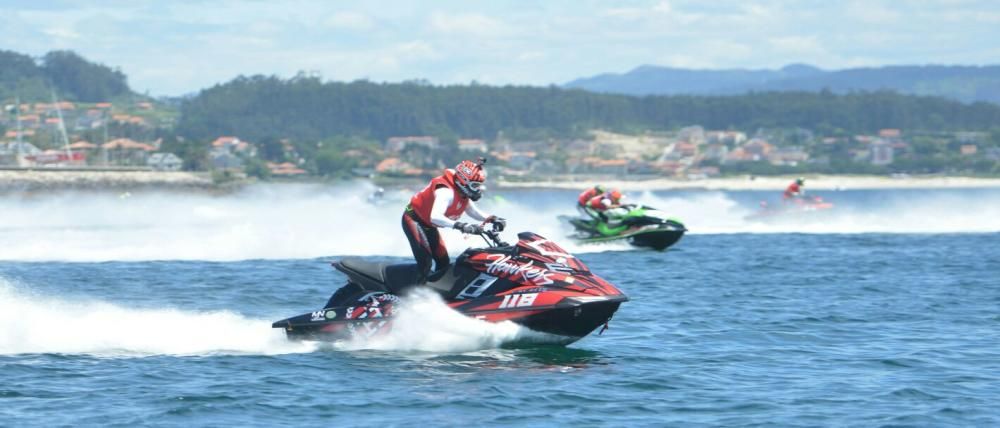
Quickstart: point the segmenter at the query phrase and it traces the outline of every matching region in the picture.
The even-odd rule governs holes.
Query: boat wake
[[[166,308],[133,308],[98,300],[82,301],[35,295],[0,278],[0,355],[37,354],[78,354],[105,357],[126,358],[162,355],[186,356],[223,355],[272,355],[313,352],[330,348],[329,344],[305,341],[289,341],[282,330],[271,328],[271,321],[251,318],[229,311],[194,311]],[[437,295],[423,289],[407,297],[390,332],[371,337],[333,343],[332,350],[343,351],[372,350],[429,353],[457,353],[497,348],[512,342],[547,343],[550,338],[510,322],[491,323],[467,317],[449,308]]]
[[[157,355],[189,356],[194,355],[249,354],[267,355],[310,352],[316,349],[315,344],[288,342],[280,331],[273,331],[268,320],[251,319],[229,311],[196,312],[165,308],[131,308],[97,300],[72,302],[53,297],[33,295],[0,278],[0,355],[29,354],[83,354],[107,357],[137,357]]]

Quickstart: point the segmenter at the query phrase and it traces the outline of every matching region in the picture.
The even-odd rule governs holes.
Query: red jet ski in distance
[[[828,213],[834,208],[834,204],[826,201],[821,197],[817,196],[810,196],[791,200],[778,204],[770,204],[766,201],[761,201],[761,209],[755,213],[745,217],[746,220],[751,220],[764,221],[782,219],[801,219],[816,218],[822,213]]]
[[[487,241],[487,248],[469,248],[460,255],[444,277],[423,286],[438,293],[452,309],[471,317],[491,322],[511,321],[535,331],[555,336],[552,340],[568,344],[581,338],[608,322],[621,304],[629,298],[617,288],[591,272],[584,263],[553,242],[531,232],[518,233],[518,243],[511,245],[501,241],[496,230],[486,230],[481,236]],[[318,340],[336,340],[370,336],[391,327],[395,307],[406,292],[416,286],[417,268],[413,263],[399,264],[375,263],[356,258],[348,258],[333,263],[334,267],[347,275],[348,282],[333,294],[322,309],[274,322],[272,327],[284,329],[289,339]]]

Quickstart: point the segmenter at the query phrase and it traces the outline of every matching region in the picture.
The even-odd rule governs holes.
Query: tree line
[[[206,89],[182,103],[177,133],[190,138],[205,139],[234,134],[251,141],[269,138],[287,138],[317,141],[337,135],[359,136],[381,140],[393,136],[418,135],[492,139],[500,132],[523,132],[565,136],[581,134],[583,130],[597,128],[625,131],[648,130],[667,130],[696,123],[710,129],[754,130],[759,128],[798,127],[816,130],[826,135],[872,133],[884,128],[943,131],[960,130],[983,131],[1000,122],[1000,106],[983,102],[966,104],[937,97],[905,95],[886,91],[839,94],[828,92],[767,92],[730,96],[633,96],[601,94],[555,87],[462,85],[435,86],[424,83],[325,82],[301,75],[290,79],[264,76],[241,77]]]
[[[131,94],[125,74],[120,71],[101,64],[91,62],[71,51],[51,51],[37,60],[30,56],[10,51],[0,50],[0,100],[13,100],[18,97],[24,102],[51,102],[53,89],[55,90],[59,99],[91,103],[109,101],[119,96]]]

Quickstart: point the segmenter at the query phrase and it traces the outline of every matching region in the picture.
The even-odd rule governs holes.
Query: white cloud
[[[346,12],[338,12],[328,17],[324,22],[327,26],[335,29],[356,30],[368,30],[375,27],[375,23],[373,19],[364,13],[352,12],[348,11]]]
[[[775,52],[787,57],[802,56],[814,56],[826,53],[818,39],[814,36],[784,36],[782,37],[773,37],[768,39],[768,43]]]
[[[847,6],[847,15],[852,18],[864,23],[878,25],[892,24],[898,22],[902,15],[897,11],[872,1],[854,1]]]
[[[503,36],[510,33],[508,26],[499,20],[482,14],[472,13],[453,14],[440,12],[434,12],[429,19],[430,28],[435,32],[452,35],[468,35],[484,37],[490,37]]]
[[[416,61],[434,59],[439,57],[438,53],[431,44],[420,40],[416,40],[395,45],[390,50],[393,54],[407,61]]]
[[[615,8],[607,9],[602,12],[603,15],[609,17],[627,20],[638,20],[647,16],[647,12],[644,8]]]
[[[530,62],[542,60],[548,56],[544,52],[540,51],[529,51],[518,54],[517,59],[520,62]]]
[[[63,27],[49,27],[43,29],[42,32],[47,35],[57,39],[79,39],[81,35],[72,29]]]
[[[672,11],[672,7],[668,1],[662,1],[653,6],[652,11],[659,13],[669,13]]]

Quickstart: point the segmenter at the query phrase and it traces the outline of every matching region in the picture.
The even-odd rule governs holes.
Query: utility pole
[[[100,147],[101,153],[102,162],[103,166],[107,166],[109,161],[108,158],[107,150],[105,146],[108,142],[108,126],[109,114],[110,108],[103,111],[103,142]]]
[[[23,161],[21,156],[22,140],[22,131],[20,113],[20,108],[21,108],[19,96],[16,99],[16,108],[15,106],[16,114],[16,152],[15,159],[19,167],[22,166]]]

